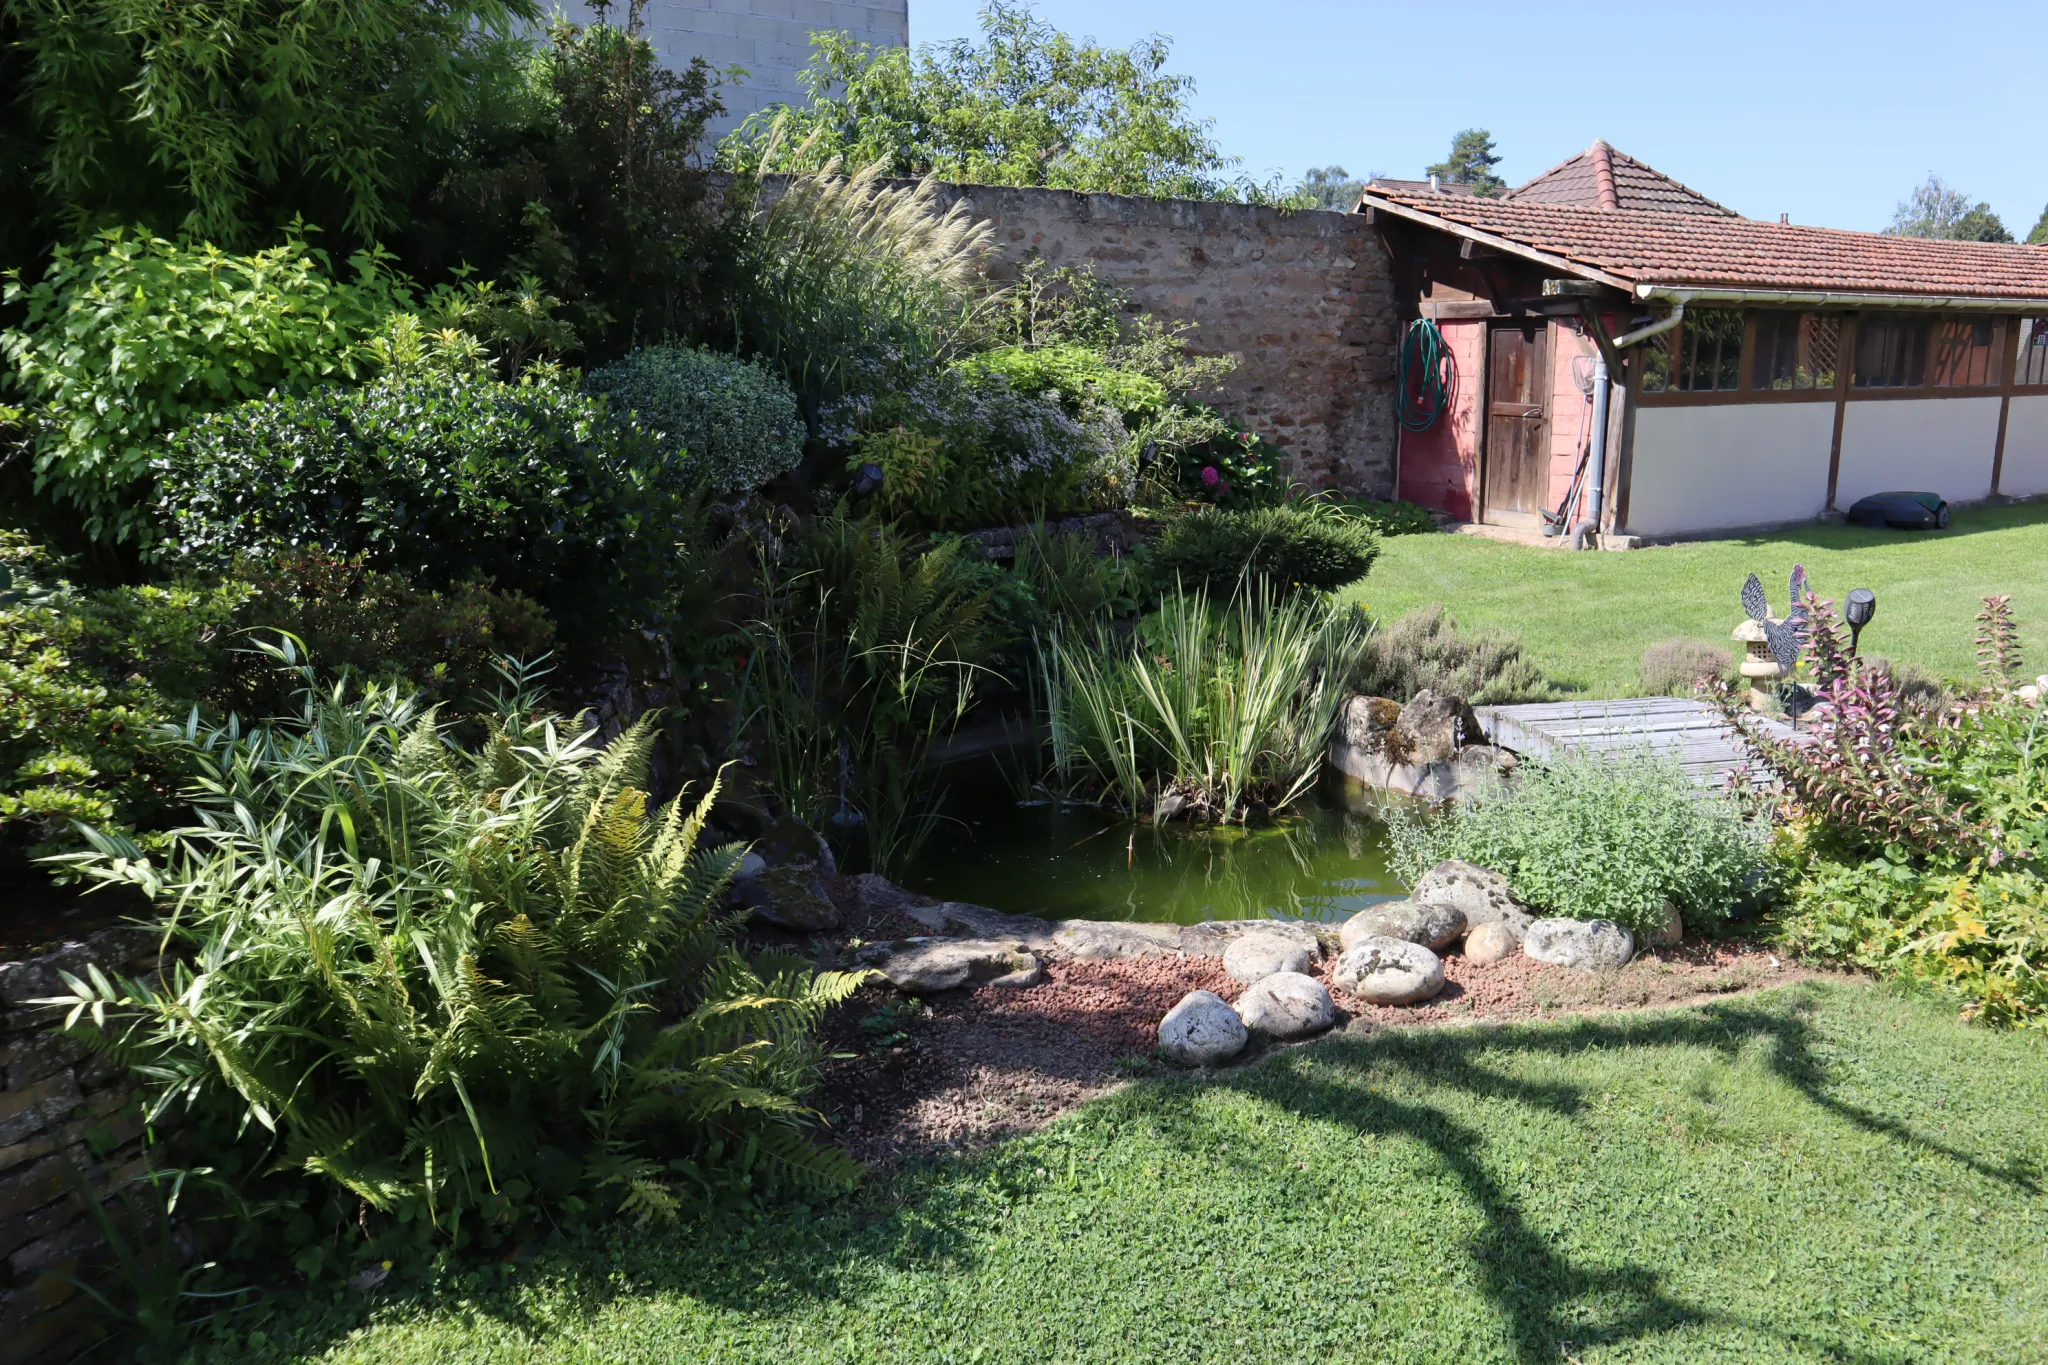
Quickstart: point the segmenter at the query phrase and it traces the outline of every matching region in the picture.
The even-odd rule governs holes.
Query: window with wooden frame
[[[2024,318],[2018,320],[2019,333],[2014,383],[2021,386],[2048,386],[2048,318]]]
[[[1836,315],[1766,311],[1756,313],[1750,388],[1759,391],[1822,390],[1835,388],[1842,329],[1841,319]]]
[[[1995,387],[2001,380],[1999,360],[2004,332],[2003,320],[1990,317],[1948,316],[1937,320],[1934,336],[1931,382],[1934,387]]]
[[[1857,322],[1852,383],[1856,389],[1917,389],[1925,386],[1929,343],[1935,320],[1924,315],[1890,315],[1865,312]]]
[[[1645,393],[1731,392],[1740,388],[1745,315],[1741,310],[1698,309],[1688,311],[1678,327],[1646,344],[1642,388]]]

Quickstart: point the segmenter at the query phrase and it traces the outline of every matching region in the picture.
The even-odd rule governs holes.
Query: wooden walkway
[[[1749,749],[1709,703],[1693,698],[1639,698],[1476,707],[1476,713],[1490,742],[1534,758],[1561,753],[1584,755],[1616,754],[1647,748],[1659,754],[1673,755],[1703,785],[1722,785],[1729,771],[1751,761]],[[1764,721],[1772,736],[1790,739],[1794,732],[1783,721]],[[1754,778],[1761,786],[1768,778],[1759,765],[1753,765]]]

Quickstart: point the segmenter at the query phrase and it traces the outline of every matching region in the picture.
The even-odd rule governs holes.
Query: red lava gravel
[[[1029,988],[978,988],[907,1003],[886,988],[867,987],[828,1021],[825,1040],[835,1056],[826,1068],[822,1104],[835,1138],[859,1159],[881,1168],[909,1158],[966,1150],[1032,1128],[1136,1075],[1166,1070],[1151,1058],[1159,1019],[1188,991],[1206,988],[1233,1002],[1245,988],[1225,975],[1220,959],[1162,956],[1101,961],[1048,961],[1043,981]],[[1447,955],[1445,991],[1425,1005],[1370,1006],[1333,990],[1343,1032],[1356,1036],[1383,1027],[1523,1020],[1568,1013],[1673,1005],[1774,985],[1814,974],[1752,945],[1692,945],[1647,952],[1619,972],[1596,975],[1542,964],[1518,955],[1488,967]],[[890,925],[863,925],[871,937],[889,936]],[[1326,979],[1331,960],[1326,958],[1314,971]]]

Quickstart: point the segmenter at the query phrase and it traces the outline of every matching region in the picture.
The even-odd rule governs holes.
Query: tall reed
[[[1128,640],[1103,625],[1079,641],[1056,632],[1038,645],[1055,774],[1069,789],[1092,788],[1113,805],[1159,820],[1176,815],[1227,822],[1290,805],[1313,787],[1347,689],[1345,684],[1367,644],[1367,624],[1357,612],[1307,594],[1281,598],[1271,585],[1253,579],[1221,606],[1200,590],[1171,592]]]

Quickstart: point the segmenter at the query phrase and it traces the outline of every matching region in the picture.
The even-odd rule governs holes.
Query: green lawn
[[[1555,679],[1590,695],[1621,696],[1638,693],[1642,652],[1657,641],[1680,636],[1725,643],[1742,614],[1737,594],[1747,573],[1762,576],[1775,611],[1784,611],[1790,567],[1803,561],[1820,595],[1839,601],[1851,587],[1870,587],[1878,596],[1878,616],[1863,638],[1866,651],[1910,661],[1952,678],[1973,674],[1973,619],[1984,594],[2011,593],[2025,641],[2038,653],[2048,646],[2048,503],[1960,511],[1948,532],[1910,534],[1819,525],[1773,535],[1655,547],[1628,553],[1579,553],[1498,543],[1472,536],[1424,535],[1389,538],[1371,576],[1348,593],[1386,619],[1440,601],[1462,625],[1509,630]]]
[[[1229,1362],[1992,1362],[2048,1360],[2048,1053],[2039,1040],[1960,1025],[1951,1008],[1885,988],[1808,982],[1711,1007],[1520,1026],[1396,1032],[1293,1050],[1219,1082],[1145,1081],[985,1156],[940,1164],[826,1209],[636,1236],[367,1309],[351,1296],[242,1319],[209,1359],[374,1362]]]

